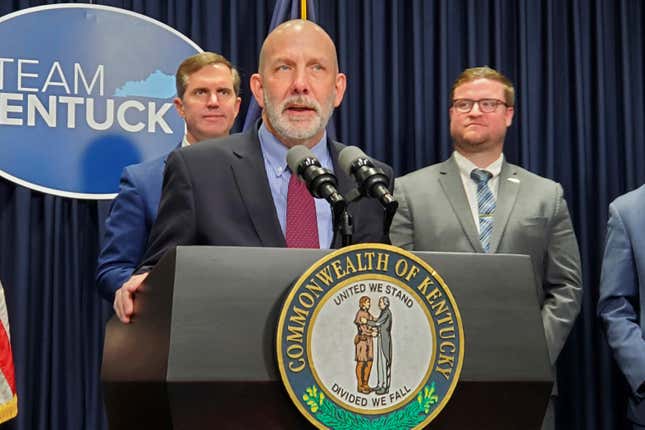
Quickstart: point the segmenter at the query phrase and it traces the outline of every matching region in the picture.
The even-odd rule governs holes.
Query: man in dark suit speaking
[[[313,199],[302,182],[287,168],[286,157],[287,150],[296,145],[304,145],[310,149],[324,167],[333,170],[338,180],[338,192],[345,194],[353,188],[354,180],[338,168],[338,155],[343,145],[327,138],[325,128],[334,110],[342,101],[346,86],[346,76],[339,72],[335,46],[328,34],[319,26],[309,21],[293,20],[282,24],[269,34],[262,47],[259,59],[259,71],[250,78],[250,86],[256,100],[263,109],[261,121],[249,132],[177,150],[168,158],[158,216],[152,230],[137,283],[126,284],[116,292],[115,311],[122,322],[129,322],[134,310],[134,293],[149,271],[167,251],[178,245],[202,245],[331,248],[339,245],[334,239],[331,208],[326,201]],[[353,218],[354,242],[378,242],[387,240],[383,235],[384,213],[377,200],[364,200],[351,204],[349,211]],[[391,167],[375,162],[389,178],[393,177]]]

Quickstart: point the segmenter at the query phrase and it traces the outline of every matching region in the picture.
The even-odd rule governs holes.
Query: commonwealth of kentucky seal
[[[291,289],[282,308],[277,331],[277,357],[282,380],[292,400],[303,415],[317,427],[323,429],[403,429],[420,428],[433,420],[448,402],[457,384],[463,361],[464,337],[460,314],[450,291],[440,276],[422,260],[408,252],[394,246],[375,244],[363,244],[347,247],[329,254],[317,262],[302,275]]]

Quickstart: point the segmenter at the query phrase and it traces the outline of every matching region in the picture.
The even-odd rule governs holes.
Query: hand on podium
[[[142,285],[144,280],[148,276],[148,272],[131,276],[116,292],[113,307],[119,320],[124,323],[130,323],[134,310],[134,292]]]

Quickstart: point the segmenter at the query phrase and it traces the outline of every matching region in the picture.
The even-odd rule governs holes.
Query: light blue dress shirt
[[[259,129],[258,134],[266,171],[279,222],[283,233],[286,238],[286,212],[287,206],[288,184],[291,177],[291,172],[287,165],[286,156],[288,149],[262,124]],[[329,249],[333,238],[333,228],[331,207],[325,199],[315,199],[320,249]],[[322,138],[311,150],[323,167],[333,171],[333,166],[327,145],[326,131]]]

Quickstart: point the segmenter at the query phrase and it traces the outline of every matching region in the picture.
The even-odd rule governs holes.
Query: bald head
[[[276,27],[266,38],[261,48],[258,67],[259,73],[262,73],[267,61],[275,51],[277,47],[279,49],[286,45],[291,46],[296,49],[299,44],[312,43],[333,60],[334,72],[338,72],[338,64],[336,48],[334,43],[326,31],[321,27],[311,21],[295,19],[283,23]]]
[[[329,35],[319,26],[309,21],[293,20],[282,24],[268,35],[261,49],[259,61],[259,71],[251,76],[250,83],[251,90],[259,106],[263,108],[263,123],[278,140],[288,147],[300,144],[311,147],[316,144],[323,138],[325,128],[335,109],[342,101],[346,86],[346,76],[338,71],[338,63],[335,46]]]

